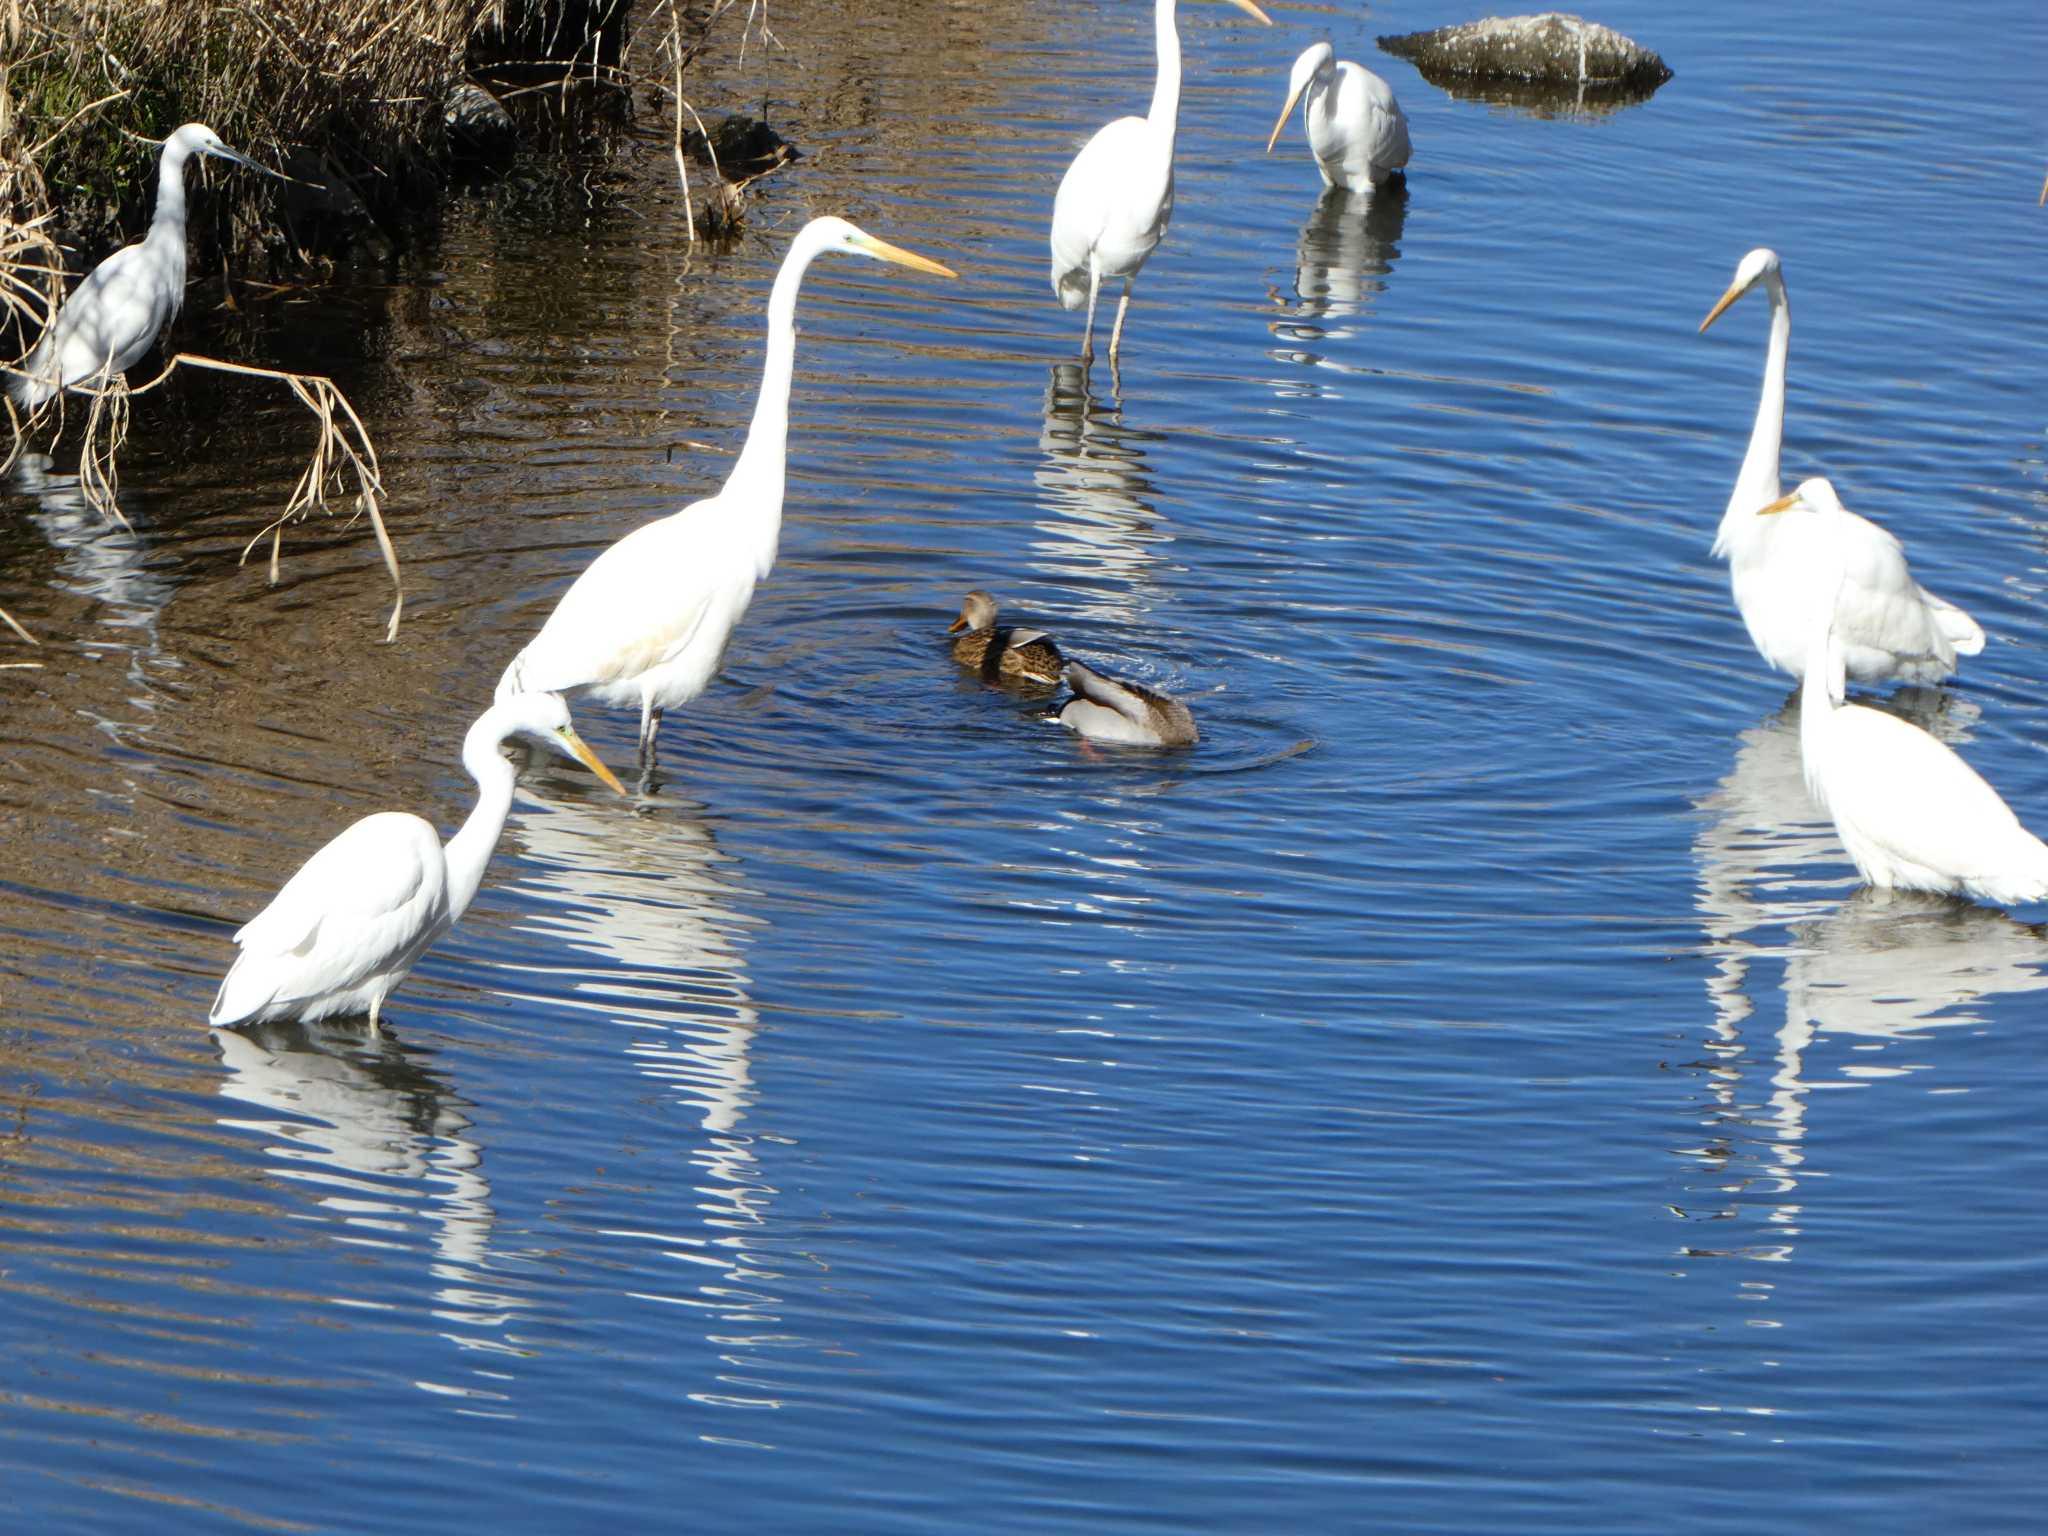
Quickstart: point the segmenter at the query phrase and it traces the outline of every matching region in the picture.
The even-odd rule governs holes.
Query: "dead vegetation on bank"
[[[684,96],[685,75],[717,21],[730,13],[769,43],[765,0],[717,0],[702,10],[663,0],[643,9],[636,34],[626,26],[629,0],[112,0],[0,0],[0,361],[23,357],[86,266],[62,248],[99,254],[141,233],[156,179],[152,143],[185,121],[204,121],[230,144],[319,185],[319,196],[296,192],[280,203],[269,188],[225,177],[193,205],[193,271],[206,271],[217,253],[232,253],[240,276],[275,275],[303,263],[323,220],[431,222],[450,163],[450,134],[464,132],[457,100],[476,101],[475,76],[496,86],[490,104],[531,96],[557,107],[592,93],[628,110],[638,90],[673,116],[675,152],[693,232],[725,233],[739,223],[742,188],[760,169],[720,170],[720,144]],[[132,387],[124,378],[70,401],[69,418],[84,421],[78,488],[112,521],[123,521],[115,497],[130,396],[158,388],[186,364],[283,380],[317,421],[317,444],[284,510],[244,551],[268,541],[273,580],[284,526],[319,509],[368,516],[395,584],[399,565],[383,522],[376,450],[351,404],[331,381],[178,353],[160,376]],[[62,396],[33,423],[14,421],[0,470],[22,449],[29,429],[64,430]],[[713,175],[693,196],[685,149],[711,161]],[[401,586],[388,631],[395,634],[404,599]]]

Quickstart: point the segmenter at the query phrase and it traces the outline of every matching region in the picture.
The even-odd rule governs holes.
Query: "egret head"
[[[1301,53],[1292,67],[1287,95],[1268,140],[1267,152],[1271,153],[1296,103],[1312,81],[1324,78],[1335,69],[1335,54],[1331,43],[1324,41],[1312,45]]]
[[[985,591],[977,589],[966,594],[959,616],[949,628],[947,633],[954,633],[963,630],[980,630],[992,627],[998,611],[998,606],[992,595]]]
[[[843,251],[945,277],[955,278],[958,274],[946,266],[868,235],[849,221],[835,216],[825,216],[811,220],[798,235],[797,244],[807,243],[814,252]]]
[[[164,159],[178,165],[195,153],[223,159],[281,180],[293,179],[252,160],[230,147],[209,127],[203,123],[193,122],[180,127],[165,140]]]
[[[498,715],[503,738],[517,734],[531,738],[588,768],[616,793],[625,794],[624,786],[574,730],[569,710],[561,695],[554,693],[526,693],[513,695],[492,707]]]
[[[1822,515],[1839,514],[1847,510],[1829,480],[1824,477],[1812,477],[1802,482],[1794,491],[1759,509],[1759,515],[1774,514],[1796,509]]]
[[[1739,298],[1761,282],[1777,278],[1780,271],[1780,260],[1776,252],[1768,248],[1756,248],[1747,253],[1738,265],[1733,281],[1699,326],[1702,333]]]

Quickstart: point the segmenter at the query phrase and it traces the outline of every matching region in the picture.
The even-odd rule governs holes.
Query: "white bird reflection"
[[[37,509],[27,515],[59,557],[59,588],[106,605],[105,623],[112,627],[143,630],[144,639],[131,647],[138,661],[157,652],[158,617],[174,591],[172,583],[152,569],[149,549],[132,527],[124,527],[88,503],[77,475],[51,473],[53,462],[45,453],[22,453],[7,479],[7,489],[33,499]]]
[[[443,1336],[464,1350],[488,1352],[491,1364],[476,1371],[489,1385],[454,1386],[422,1380],[422,1390],[466,1399],[472,1413],[506,1400],[506,1362],[533,1352],[507,1328],[530,1303],[504,1289],[510,1282],[491,1252],[491,1191],[465,1103],[398,1041],[389,1028],[374,1040],[350,1024],[288,1022],[210,1032],[228,1071],[219,1095],[266,1113],[258,1118],[239,1112],[219,1116],[220,1125],[262,1136],[276,1176],[312,1190],[317,1208],[336,1224],[337,1241],[368,1248],[406,1252],[423,1219],[430,1227],[431,1314],[451,1327]]]
[[[663,1086],[693,1117],[700,1133],[692,1146],[694,1230],[620,1230],[606,1235],[644,1241],[686,1266],[690,1284],[639,1298],[700,1309],[717,1325],[706,1338],[721,1349],[735,1344],[728,1325],[773,1323],[778,1273],[757,1251],[777,1191],[764,1176],[753,1135],[742,1129],[757,1096],[749,1062],[757,1022],[744,954],[751,919],[733,909],[740,892],[734,861],[720,849],[697,804],[668,801],[657,816],[620,817],[613,808],[565,800],[515,821],[510,834],[537,869],[521,881],[524,931],[543,935],[546,944],[602,958],[602,965],[575,968],[569,991],[550,995],[552,1005],[585,1010],[625,1028],[625,1053],[639,1072]],[[751,1406],[781,1406],[761,1393],[758,1376],[726,1377],[721,1392],[698,1397]],[[748,1342],[759,1348],[773,1337],[756,1334]]]
[[[1694,843],[1700,869],[1697,904],[1714,968],[1707,987],[1715,1011],[1708,1048],[1715,1064],[1709,1080],[1720,1130],[1699,1154],[1717,1190],[1764,1198],[1771,1238],[1738,1251],[1751,1258],[1789,1258],[1802,1208],[1791,1200],[1807,1158],[1809,1099],[1814,1090],[1867,1084],[1914,1071],[1916,1065],[1877,1060],[1932,1026],[1977,1022],[1967,1005],[1992,994],[2032,990],[2048,984],[2048,947],[2038,932],[1998,912],[1940,899],[1862,891],[1845,895],[1852,873],[1831,825],[1806,792],[1801,765],[1796,700],[1742,735],[1730,773],[1697,806],[1707,817]],[[1948,742],[1965,740],[1977,706],[1950,694],[1908,689],[1883,703]],[[1780,963],[1785,1007],[1764,1058],[1746,1023],[1759,1011],[1752,986],[1760,964]],[[1824,1034],[1858,1035],[1863,1042],[1828,1080],[1809,1077],[1809,1051]],[[1735,1219],[1742,1207],[1732,1205],[1706,1216]],[[1734,1183],[1727,1175],[1746,1163],[1750,1176]]]
[[[1327,324],[1362,314],[1387,287],[1386,281],[1399,257],[1408,199],[1405,187],[1390,187],[1375,197],[1359,197],[1340,188],[1326,188],[1301,232],[1298,245],[1294,304],[1273,293],[1272,298],[1288,310],[1287,317],[1274,321],[1273,330],[1280,337],[1309,342],[1352,335],[1354,328]]]
[[[1043,516],[1033,524],[1040,537],[1031,542],[1035,569],[1107,595],[1102,602],[1073,604],[1072,613],[1127,625],[1153,606],[1158,595],[1153,568],[1172,539],[1154,505],[1155,494],[1145,463],[1145,445],[1162,441],[1161,435],[1126,426],[1120,408],[1098,400],[1090,390],[1087,372],[1077,362],[1053,365],[1046,395],[1036,479]]]

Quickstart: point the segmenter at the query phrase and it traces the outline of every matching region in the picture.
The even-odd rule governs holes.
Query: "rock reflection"
[[[1361,197],[1340,188],[1326,188],[1301,232],[1298,243],[1294,304],[1273,293],[1273,299],[1290,313],[1272,324],[1275,335],[1307,343],[1351,335],[1353,328],[1326,324],[1363,313],[1387,286],[1386,280],[1400,258],[1399,244],[1404,230],[1408,199],[1405,183],[1391,183],[1375,197]],[[1317,361],[1312,357],[1298,355],[1296,360]]]
[[[776,1190],[765,1178],[753,1135],[742,1129],[757,1096],[749,1065],[757,1019],[744,952],[751,923],[733,904],[742,891],[732,858],[721,850],[697,803],[665,800],[659,814],[621,818],[611,806],[564,801],[515,822],[512,834],[537,869],[522,882],[523,900],[533,913],[521,926],[555,946],[602,958],[603,965],[579,969],[559,1005],[600,1015],[628,1029],[623,1049],[638,1071],[663,1086],[693,1116],[699,1133],[690,1149],[694,1232],[668,1221],[662,1231],[615,1231],[607,1235],[650,1241],[666,1257],[692,1266],[686,1286],[637,1298],[701,1309],[717,1324],[705,1336],[715,1347],[732,1348],[729,1324],[774,1324],[780,1300],[771,1289],[781,1277],[762,1247]],[[781,1406],[751,1377],[725,1377],[721,1393],[693,1395],[749,1407]],[[746,1338],[752,1348],[789,1341],[759,1334]]]
[[[1765,1198],[1770,1240],[1747,1248],[1692,1249],[1772,1259],[1790,1257],[1800,1207],[1785,1198],[1799,1187],[1807,1134],[1807,1054],[1821,1030],[1851,1032],[1889,1043],[1923,1022],[1965,1022],[1936,1016],[1976,995],[2041,985],[2021,968],[2020,926],[1998,913],[1865,891],[1844,898],[1849,862],[1825,813],[1813,804],[1803,782],[1796,698],[1741,736],[1731,772],[1696,805],[1706,818],[1693,846],[1701,868],[1696,902],[1714,969],[1706,985],[1714,1013],[1708,1045],[1714,1136],[1696,1152],[1716,1191]],[[1965,740],[1977,706],[1935,690],[1904,690],[1878,703],[1952,743]],[[1765,1054],[1749,1022],[1759,1012],[1754,983],[1759,965],[1780,965],[1786,1006]],[[1903,1071],[1863,1059],[1842,1071],[1847,1082],[1868,1081]],[[1740,1201],[1693,1215],[1729,1221],[1744,1214]]]
[[[1088,371],[1075,362],[1053,364],[1046,395],[1040,443],[1039,504],[1047,515],[1033,524],[1040,536],[1031,542],[1035,568],[1104,594],[1102,602],[1075,604],[1077,614],[1129,624],[1152,606],[1146,595],[1155,593],[1152,569],[1172,539],[1154,505],[1155,493],[1146,465],[1146,445],[1163,441],[1162,435],[1125,425],[1120,407],[1101,401],[1092,393]]]
[[[465,1350],[489,1351],[492,1368],[477,1371],[491,1386],[418,1382],[426,1391],[468,1399],[472,1412],[507,1401],[505,1361],[531,1352],[505,1330],[529,1302],[506,1292],[507,1277],[493,1272],[491,1191],[465,1102],[387,1029],[374,1039],[350,1022],[311,1024],[290,1022],[211,1032],[229,1075],[219,1088],[221,1097],[271,1113],[262,1119],[223,1113],[220,1125],[265,1137],[275,1176],[315,1190],[317,1207],[336,1223],[338,1242],[404,1252],[422,1217],[432,1225],[431,1314],[454,1329],[443,1336]],[[353,1295],[344,1299],[350,1305],[375,1304]]]

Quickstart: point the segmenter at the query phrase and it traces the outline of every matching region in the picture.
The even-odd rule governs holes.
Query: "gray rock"
[[[1453,81],[1490,80],[1532,82],[1559,88],[1601,87],[1648,93],[1673,76],[1660,56],[1609,28],[1561,12],[1536,15],[1495,17],[1451,27],[1377,39],[1381,50],[1412,61],[1429,82],[1448,87]]]

